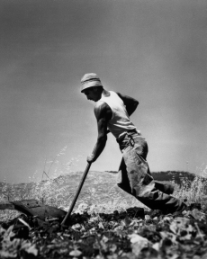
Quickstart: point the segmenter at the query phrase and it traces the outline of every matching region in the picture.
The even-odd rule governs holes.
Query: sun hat
[[[103,88],[101,81],[97,74],[93,73],[88,73],[84,75],[81,80],[81,84],[82,84],[81,88],[81,92],[82,92],[86,89],[94,87],[99,87]]]

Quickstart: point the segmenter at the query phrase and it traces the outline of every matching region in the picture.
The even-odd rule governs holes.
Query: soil
[[[0,258],[29,258],[50,259],[83,258],[87,259],[91,258],[126,259],[144,258],[171,259],[176,259],[193,258],[191,259],[207,258],[207,233],[206,214],[195,209],[192,213],[186,213],[178,215],[162,215],[159,211],[147,212],[143,208],[133,207],[123,211],[115,211],[109,214],[101,213],[92,215],[85,212],[81,214],[77,213],[72,214],[69,225],[63,226],[56,219],[45,222],[34,217],[28,217],[23,214],[8,222],[1,222],[0,233],[1,245]]]

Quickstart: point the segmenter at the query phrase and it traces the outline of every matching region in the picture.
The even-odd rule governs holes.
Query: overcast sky
[[[50,174],[59,166],[59,172],[72,162],[71,170],[82,171],[86,168],[86,156],[91,153],[96,141],[97,128],[93,110],[93,103],[89,102],[80,92],[80,79],[86,72],[96,72],[100,77],[106,89],[123,93],[138,99],[140,104],[137,110],[132,116],[132,120],[148,141],[149,147],[148,159],[151,171],[186,170],[197,172],[207,166],[207,7],[207,0],[201,0],[69,0],[0,0],[0,150],[0,181],[15,182],[24,182],[32,179],[41,180],[43,169]],[[92,165],[91,170],[118,170],[121,154],[114,138],[109,136],[106,148],[97,161]],[[49,163],[57,157],[56,165]]]

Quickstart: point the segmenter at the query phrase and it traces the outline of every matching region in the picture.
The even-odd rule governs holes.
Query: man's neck
[[[107,97],[109,97],[110,96],[110,92],[104,89],[103,88],[102,96]]]

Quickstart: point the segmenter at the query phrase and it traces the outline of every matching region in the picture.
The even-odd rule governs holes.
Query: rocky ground
[[[190,201],[196,201],[202,199],[202,211],[195,209],[190,213],[186,212],[175,215],[163,215],[158,211],[151,212],[134,198],[120,190],[116,184],[117,174],[96,172],[90,172],[82,190],[73,213],[67,226],[61,226],[62,219],[51,218],[43,221],[33,216],[27,216],[10,210],[1,210],[0,219],[0,258],[39,259],[67,258],[94,259],[146,259],[150,258],[159,259],[207,259],[207,229],[206,182],[197,178],[192,182],[181,180],[182,186],[176,184],[174,194],[178,197],[186,198]],[[1,184],[2,209],[10,201],[15,200],[41,198],[41,202],[67,211],[77,189],[82,173],[78,172],[38,183],[32,183],[15,185]],[[171,173],[165,175],[171,177]]]
[[[39,221],[33,217],[28,217],[22,214],[7,223],[1,222],[0,233],[1,244],[0,253],[0,258],[38,258],[42,259],[55,258],[83,258],[87,259],[91,258],[102,259],[100,258],[115,259],[133,259],[138,258],[142,259],[149,258],[163,259],[192,258],[192,259],[207,258],[207,233],[206,214],[195,209],[191,214],[185,212],[179,215],[161,215],[159,211],[147,212],[142,208],[135,207],[129,208],[125,211],[115,211],[109,214],[102,213],[94,214],[88,214],[83,208],[82,213],[73,213],[70,219],[69,225],[63,226],[55,219],[48,222]]]

